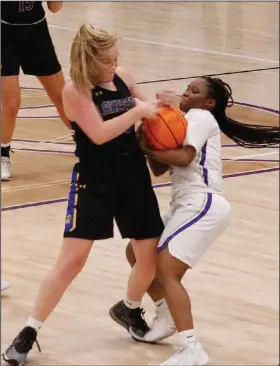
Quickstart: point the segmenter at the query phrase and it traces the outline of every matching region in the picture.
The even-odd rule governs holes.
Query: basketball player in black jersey
[[[2,87],[2,127],[1,150],[1,180],[9,180],[11,176],[10,145],[15,127],[16,119],[20,106],[20,97],[19,74],[21,68],[24,74],[33,75],[37,77],[44,87],[48,95],[55,105],[61,118],[68,128],[70,127],[69,122],[64,112],[62,104],[62,91],[65,83],[60,64],[57,58],[55,50],[50,36],[43,6],[41,1],[1,1],[1,65]],[[59,1],[48,1],[47,4],[49,10],[53,13],[58,12],[62,7],[63,2]]]
[[[95,30],[89,25],[82,25],[72,43],[70,76],[72,80],[66,84],[63,93],[64,108],[75,132],[76,152],[79,162],[74,166],[68,204],[62,249],[54,266],[42,284],[32,314],[27,321],[26,325],[4,353],[2,358],[10,364],[15,366],[23,364],[37,337],[37,332],[54,309],[68,287],[84,266],[94,241],[113,237],[113,219],[115,219],[122,237],[131,239],[136,261],[129,278],[126,296],[113,307],[110,316],[129,331],[131,329],[141,336],[145,334],[149,329],[143,317],[143,312],[140,306],[142,297],[154,278],[157,258],[156,247],[163,228],[158,205],[152,186],[145,155],[138,145],[135,133],[134,124],[142,118],[154,115],[156,111],[156,104],[147,102],[138,89],[132,77],[123,69],[117,67],[118,54],[115,37],[104,31]]]

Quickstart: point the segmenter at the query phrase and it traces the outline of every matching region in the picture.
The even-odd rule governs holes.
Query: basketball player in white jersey
[[[151,149],[146,140],[143,133],[140,133],[140,143],[148,158],[151,169],[156,176],[163,175],[169,168],[172,182],[172,199],[169,210],[163,217],[165,225],[165,229],[158,245],[159,256],[156,279],[149,289],[148,293],[157,305],[156,316],[151,330],[141,338],[130,329],[130,333],[135,339],[146,342],[156,342],[168,337],[178,331],[182,348],[161,365],[205,365],[209,359],[201,344],[197,341],[193,321],[189,296],[181,281],[187,270],[194,268],[209,247],[224,231],[229,226],[231,208],[222,191],[221,131],[237,143],[246,147],[268,146],[279,143],[279,128],[259,126],[251,126],[229,119],[225,112],[227,107],[233,104],[231,88],[223,80],[205,77],[193,80],[182,96],[180,103],[180,109],[185,113],[185,117],[188,123],[187,132],[183,147],[175,150],[158,151]],[[174,100],[175,94],[171,92],[157,96],[165,103],[169,104]],[[133,263],[133,254],[129,245],[127,249],[128,262]]]

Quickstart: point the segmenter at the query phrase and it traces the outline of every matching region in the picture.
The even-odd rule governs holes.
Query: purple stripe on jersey
[[[211,206],[212,200],[212,193],[207,193],[207,201],[203,210],[195,217],[190,221],[186,223],[178,229],[173,233],[169,235],[163,243],[161,247],[158,247],[158,252],[159,252],[166,248],[171,240],[183,231],[193,225],[200,220],[206,215],[209,210]]]
[[[207,142],[206,142],[201,151],[201,159],[199,164],[201,165],[203,172],[203,176],[204,182],[208,187],[208,171],[206,167],[204,166],[206,159],[206,152]]]

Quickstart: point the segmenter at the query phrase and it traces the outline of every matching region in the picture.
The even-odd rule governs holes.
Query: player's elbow
[[[48,2],[48,8],[52,13],[56,13],[60,11],[61,10],[63,6],[63,2],[61,1],[50,1],[52,2]]]
[[[105,142],[103,138],[98,136],[95,136],[91,138],[92,142],[96,145],[101,145],[105,143],[106,141]]]
[[[96,145],[101,145],[109,141],[109,139],[104,136],[105,135],[101,132],[98,132],[91,136],[91,138],[92,142]]]
[[[192,146],[188,146],[184,147],[184,154],[181,155],[180,163],[179,163],[181,167],[188,167],[194,159],[196,154],[196,149]]]
[[[177,160],[177,161],[172,164],[172,165],[183,168],[184,167],[188,167],[190,163],[190,162],[183,160]]]
[[[192,158],[183,158],[185,159],[181,159],[179,162],[178,160],[177,166],[184,167],[188,167],[191,163],[193,160]]]

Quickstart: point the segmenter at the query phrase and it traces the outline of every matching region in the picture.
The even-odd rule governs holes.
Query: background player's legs
[[[19,79],[18,75],[13,75],[11,76],[2,76],[1,87],[2,85],[2,119],[1,152],[1,180],[6,180],[10,179],[11,172],[10,153],[10,146],[13,134],[15,127],[17,115],[20,107],[20,92]]]
[[[164,296],[163,293],[162,289],[158,283],[154,278],[153,280],[149,287],[147,291],[148,294],[155,303],[163,299]],[[134,267],[134,265],[136,262],[136,261],[132,245],[131,241],[130,241],[127,246],[126,249],[126,256],[129,263],[131,267]]]
[[[62,71],[60,71],[52,75],[46,76],[37,76],[37,77],[45,89],[49,97],[55,105],[56,108],[60,116],[60,117],[68,128],[71,128],[69,120],[65,114],[62,101],[62,93],[65,82],[64,76]]]
[[[15,127],[16,119],[20,106],[20,97],[21,99],[20,92],[19,77],[20,76],[16,75],[11,76],[2,76],[2,131],[1,144],[10,144]]]

